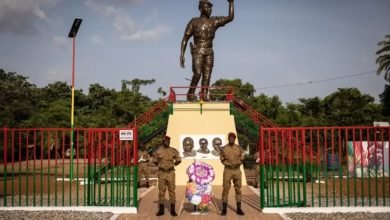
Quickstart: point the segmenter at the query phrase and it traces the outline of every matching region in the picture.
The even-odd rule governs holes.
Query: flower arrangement
[[[187,173],[189,177],[189,179],[196,183],[196,184],[203,185],[211,183],[214,179],[215,177],[215,173],[213,167],[206,163],[202,162],[193,162],[187,169]]]
[[[189,177],[189,181],[186,187],[186,196],[191,203],[198,206],[201,212],[207,212],[212,198],[212,189],[210,184],[214,180],[215,174],[213,169],[210,165],[203,162],[195,162],[187,168],[187,173]]]

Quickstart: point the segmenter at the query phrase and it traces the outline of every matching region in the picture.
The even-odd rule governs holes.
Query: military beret
[[[168,136],[164,136],[163,139],[165,140],[169,140],[172,139]]]
[[[213,5],[210,1],[206,0],[200,0],[199,2],[199,6],[201,4],[207,4],[211,6],[213,6]]]
[[[231,132],[228,134],[228,138],[232,137],[236,138],[236,137],[235,133]]]

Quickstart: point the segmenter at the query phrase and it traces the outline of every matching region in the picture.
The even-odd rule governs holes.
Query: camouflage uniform
[[[169,192],[170,204],[174,204],[176,200],[175,195],[175,177],[174,166],[180,164],[181,160],[179,153],[175,148],[169,147],[160,147],[155,154],[153,159],[153,163],[157,164],[159,168],[158,177],[159,199],[159,205],[164,203],[165,194],[167,187]]]
[[[139,172],[138,175],[138,182],[140,185],[141,175],[142,174],[146,175],[145,176],[146,182],[148,186],[149,181],[149,177],[148,164],[150,158],[148,152],[144,150],[142,150],[138,152],[138,160],[140,160],[142,156],[143,161],[138,161]]]
[[[222,199],[224,203],[228,203],[228,199],[229,191],[231,186],[231,182],[233,179],[233,182],[236,194],[236,202],[241,204],[241,195],[242,175],[240,167],[244,158],[244,151],[239,145],[235,144],[231,145],[227,144],[222,149],[220,153],[220,157],[221,161],[225,167],[223,174],[223,186]]]

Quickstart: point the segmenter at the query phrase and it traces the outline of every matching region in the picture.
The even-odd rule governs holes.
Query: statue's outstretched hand
[[[180,57],[180,66],[183,68],[185,68],[185,58],[182,54]]]

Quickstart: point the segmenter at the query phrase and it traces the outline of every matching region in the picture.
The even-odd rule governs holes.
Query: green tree
[[[384,89],[383,93],[380,94],[380,101],[382,105],[383,109],[382,110],[383,115],[389,117],[390,115],[390,85],[385,85],[385,89]]]
[[[380,75],[383,71],[384,73],[384,79],[390,82],[390,35],[386,35],[384,40],[379,42],[377,46],[381,47],[376,53],[378,56],[376,60],[377,65],[378,63],[378,67],[377,74]]]
[[[119,114],[121,118],[120,119],[121,124],[125,125],[129,123],[139,116],[144,112],[150,107],[152,103],[150,98],[144,95],[140,91],[141,87],[153,84],[155,81],[155,79],[146,80],[135,78],[130,81],[126,80],[122,80],[122,88],[119,93],[118,98],[116,102],[116,110]]]
[[[359,90],[355,88],[339,88],[338,91],[331,94],[325,97],[324,102],[325,114],[327,118],[327,123],[330,125],[344,126],[359,125],[372,125],[372,121],[381,120],[382,116],[380,111],[382,110],[379,105],[374,103],[374,98],[369,95],[365,94],[361,94]]]
[[[301,121],[301,126],[319,126],[326,125],[325,114],[324,105],[322,100],[318,97],[313,97],[315,98],[301,98],[299,99],[300,103],[298,106],[298,108],[301,114],[300,123]]]
[[[38,107],[40,93],[35,84],[28,83],[28,77],[25,77],[14,72],[10,72],[6,73],[3,69],[0,69],[0,126],[15,127],[20,127],[22,121],[26,120],[34,114]]]
[[[270,119],[275,120],[278,116],[280,114],[281,110],[283,107],[281,102],[278,96],[274,96],[270,97],[262,93],[258,96],[252,97],[248,100],[248,104],[258,112]]]
[[[299,104],[287,103],[287,104],[286,108],[281,108],[281,110],[276,120],[276,124],[277,124],[280,126],[299,126],[302,124],[300,118],[301,120],[301,113],[299,109],[301,108]]]
[[[235,96],[247,102],[249,98],[253,97],[256,91],[253,85],[247,82],[248,83],[243,84],[241,79],[235,79],[231,80],[227,79],[219,79],[214,84],[213,82],[212,87],[231,87],[233,90]],[[218,100],[224,100],[224,96],[229,92],[228,90],[230,89],[219,89],[215,91],[212,91],[213,99]]]
[[[22,122],[23,127],[37,127],[60,128],[70,128],[70,101],[63,99],[58,99],[48,104],[43,108],[42,108],[29,118],[29,119]]]

